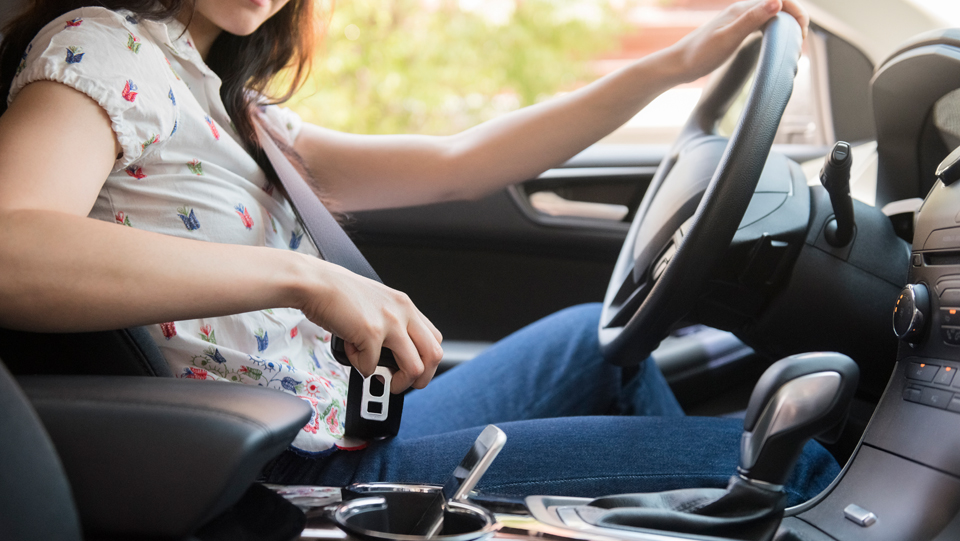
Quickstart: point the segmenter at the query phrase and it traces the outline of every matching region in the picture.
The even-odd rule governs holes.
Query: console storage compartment
[[[270,389],[228,383],[143,377],[57,376],[28,376],[18,380],[51,437],[68,476],[83,528],[88,534],[136,537],[183,537],[232,505],[244,494],[266,462],[284,450],[310,418],[312,409],[301,399]]]

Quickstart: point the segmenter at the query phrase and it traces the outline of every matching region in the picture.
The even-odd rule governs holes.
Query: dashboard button
[[[907,366],[906,378],[926,382],[932,382],[936,375],[939,369],[939,365],[934,365],[923,363],[918,363],[912,362]]]
[[[933,381],[933,383],[943,385],[950,385],[955,376],[956,371],[953,367],[945,366],[940,368],[936,376]]]
[[[955,396],[949,403],[947,407],[948,411],[956,412],[960,412],[960,397]]]
[[[943,340],[946,344],[953,345],[960,345],[960,327],[945,326],[941,326],[941,335]]]
[[[945,409],[953,397],[953,393],[928,387],[922,389],[920,401],[923,404],[941,409]]]
[[[941,308],[941,324],[955,326],[960,325],[960,308]]]
[[[956,227],[941,229],[932,231],[924,243],[923,250],[951,249],[960,247],[960,228]]]
[[[844,510],[844,514],[847,519],[862,527],[868,527],[876,523],[877,519],[875,514],[866,510],[861,507],[854,504],[849,504]]]
[[[923,259],[922,254],[912,254],[912,265],[915,267],[921,267],[923,263]]]
[[[952,289],[945,289],[940,295],[940,306],[960,306],[960,289],[950,288]]]
[[[917,387],[908,387],[904,389],[903,395],[903,399],[908,401],[915,402],[920,402],[921,393],[921,389]]]

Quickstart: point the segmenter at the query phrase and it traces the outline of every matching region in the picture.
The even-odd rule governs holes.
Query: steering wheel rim
[[[754,39],[745,44],[704,93],[675,143],[655,174],[634,218],[607,288],[598,331],[601,350],[608,362],[625,366],[641,362],[656,348],[675,323],[691,310],[712,272],[726,252],[754,194],[783,113],[792,92],[802,41],[800,26],[792,16],[781,12],[762,28],[762,39]],[[713,138],[717,122],[728,109],[753,70],[756,64],[756,76],[743,112],[692,216],[673,233],[672,224],[650,223],[658,219],[657,195],[670,191],[663,189],[687,149],[708,138]],[[670,244],[663,248],[652,242],[638,249],[637,242],[648,239],[673,243],[676,252],[669,256]],[[663,240],[665,230],[670,241]]]

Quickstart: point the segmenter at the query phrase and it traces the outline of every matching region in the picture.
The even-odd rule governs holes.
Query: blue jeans
[[[724,487],[737,468],[742,421],[735,419],[685,417],[654,361],[643,361],[637,374],[624,384],[622,370],[603,361],[596,336],[600,305],[592,304],[569,308],[538,321],[500,341],[473,360],[436,378],[427,388],[408,394],[398,437],[374,442],[362,451],[336,451],[322,458],[307,458],[288,451],[266,469],[266,480],[277,483],[341,486],[355,482],[385,481],[442,484],[486,424],[494,423],[508,434],[506,445],[477,488],[490,494],[513,495],[545,494],[590,497],[621,493],[649,492],[692,487]],[[819,493],[840,471],[834,458],[813,441],[806,448],[787,487],[791,506]]]

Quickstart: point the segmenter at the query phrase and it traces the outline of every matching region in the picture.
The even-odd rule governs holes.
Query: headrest
[[[9,21],[27,9],[30,0],[3,0],[0,4],[0,28],[5,27]],[[2,33],[0,33],[0,39],[2,39]]]

